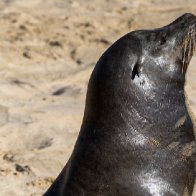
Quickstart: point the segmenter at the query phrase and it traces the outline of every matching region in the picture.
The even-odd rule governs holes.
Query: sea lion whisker
[[[184,41],[183,55],[183,59],[182,70],[182,74],[184,69],[186,59],[186,55],[188,43],[187,39],[187,37]]]
[[[183,53],[182,58],[182,73],[186,73],[185,72],[192,57],[194,50],[195,52],[196,44],[196,36],[195,25],[193,25],[190,27],[189,28],[187,32],[189,32],[185,35],[181,45]]]

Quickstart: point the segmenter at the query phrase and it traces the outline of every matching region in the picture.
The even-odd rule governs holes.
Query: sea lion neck
[[[183,115],[183,112],[188,112],[185,109],[185,97],[183,88],[180,87],[178,83],[168,85],[163,87],[157,88],[152,88],[147,91],[142,90],[144,89],[139,89],[135,86],[130,86],[126,88],[122,88],[119,86],[114,89],[104,89],[97,91],[97,89],[90,80],[87,94],[85,110],[83,122],[90,122],[93,124],[101,122],[102,126],[106,121],[106,124],[114,124],[123,125],[123,118],[128,119],[131,117],[131,119],[124,122],[134,121],[138,118],[139,121],[138,115],[142,116],[149,120],[156,120],[155,116],[156,117],[161,119],[165,113],[165,120],[170,116],[171,121],[173,116],[173,112],[178,113],[178,116]],[[118,119],[118,122],[115,120]]]

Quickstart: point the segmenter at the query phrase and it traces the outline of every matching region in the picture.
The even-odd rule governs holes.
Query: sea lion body
[[[185,192],[190,196],[193,190],[195,176],[194,171],[194,157],[195,139],[193,129],[193,125],[186,106],[184,90],[185,77],[186,69],[192,55],[195,42],[196,17],[191,14],[185,14],[169,25],[159,29],[143,31],[145,30],[132,32],[122,37],[109,48],[102,56],[96,65],[89,82],[84,117],[79,136],[76,143],[74,150],[66,166],[56,180],[45,194],[45,196],[49,196],[53,195],[58,196],[183,196]]]

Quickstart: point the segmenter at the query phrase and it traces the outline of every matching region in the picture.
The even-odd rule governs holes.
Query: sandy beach
[[[45,0],[2,0],[0,4],[0,119],[0,196],[33,196],[42,195],[50,185],[61,170],[70,156],[80,128],[83,115],[87,84],[92,70],[100,56],[111,44],[123,35],[133,30],[140,29],[148,29],[160,27],[169,23],[184,13],[189,12],[196,14],[196,0],[148,0],[123,1],[117,0],[91,0]],[[192,113],[196,115],[196,54],[192,60],[187,72],[186,92]]]

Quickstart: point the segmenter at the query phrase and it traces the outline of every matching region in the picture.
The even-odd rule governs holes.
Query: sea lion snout
[[[194,14],[190,13],[186,13],[184,14],[180,17],[178,18],[181,19],[189,20],[192,19],[196,19],[196,16]]]
[[[168,59],[169,64],[173,63],[171,64],[176,65],[170,68],[172,75],[174,74],[176,78],[176,74],[183,80],[188,66],[195,50],[196,46],[196,17],[194,14],[186,13],[168,25],[163,27],[156,32],[162,32],[166,34],[166,40],[167,40],[166,44],[168,49],[167,51],[167,55],[162,51],[161,55],[164,55],[164,59]],[[174,60],[176,62],[171,62]]]
[[[171,31],[172,29],[173,34],[175,35],[177,39],[186,39],[191,36],[193,37],[190,38],[195,40],[193,41],[196,41],[196,34],[195,36],[196,28],[196,16],[192,14],[184,14],[184,15],[180,17],[170,24],[168,26]],[[193,33],[194,34],[194,38],[193,35]]]
[[[187,13],[183,15],[178,18],[170,24],[167,26],[171,26],[174,25],[176,29],[178,26],[180,26],[178,27],[185,28],[191,24],[192,24],[196,23],[196,17],[195,15],[190,13]]]

